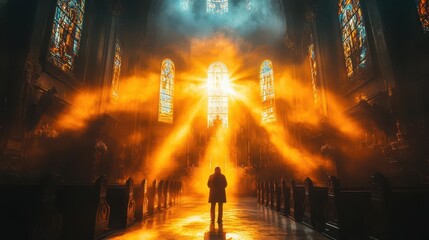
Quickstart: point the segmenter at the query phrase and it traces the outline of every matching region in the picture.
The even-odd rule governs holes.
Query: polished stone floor
[[[265,207],[258,205],[255,198],[247,198],[229,199],[229,202],[224,205],[224,219],[223,224],[210,224],[209,210],[210,206],[203,198],[184,198],[179,206],[176,206],[136,224],[122,232],[118,232],[108,237],[108,239],[119,240],[132,240],[136,239],[147,240],[198,240],[242,240],[289,239],[293,240],[298,239],[326,239],[324,236],[301,224],[293,221]]]

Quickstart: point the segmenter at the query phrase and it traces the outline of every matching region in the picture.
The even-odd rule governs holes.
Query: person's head
[[[221,174],[221,168],[220,167],[216,167],[215,169],[215,173],[219,174],[220,172]]]

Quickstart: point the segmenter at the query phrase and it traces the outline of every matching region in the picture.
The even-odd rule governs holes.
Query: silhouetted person
[[[215,208],[217,202],[218,204],[218,223],[222,223],[223,211],[223,203],[226,203],[226,195],[225,188],[227,187],[227,183],[226,178],[222,173],[221,175],[221,171],[220,167],[216,167],[215,169],[215,173],[211,175],[210,176],[207,184],[210,189],[209,198],[209,203],[211,203],[210,215],[211,217],[211,222],[214,222],[215,218]]]

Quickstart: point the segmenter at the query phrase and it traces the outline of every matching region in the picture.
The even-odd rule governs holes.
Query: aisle
[[[192,198],[184,198],[181,204],[135,225],[122,232],[118,232],[110,236],[108,239],[117,240],[132,240],[136,239],[153,240],[203,240],[221,240],[226,239],[231,240],[246,239],[244,240],[287,239],[295,240],[306,239],[327,239],[322,235],[301,224],[295,222],[265,207],[258,205],[255,198],[240,198],[230,201],[224,205],[224,219],[223,224],[210,224],[209,209],[209,205],[204,199]]]

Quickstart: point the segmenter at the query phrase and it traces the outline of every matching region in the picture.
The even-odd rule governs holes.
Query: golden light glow
[[[208,91],[208,127],[214,126],[216,121],[219,121],[224,128],[228,128],[228,100],[229,84],[229,80],[228,71],[226,65],[221,62],[215,62],[210,65],[208,71],[207,87]]]
[[[189,187],[185,190],[207,196],[208,190],[206,185],[208,177],[216,166],[220,166],[229,183],[227,190],[229,195],[239,191],[239,183],[247,174],[237,166],[237,137],[243,127],[253,123],[264,132],[279,161],[293,172],[295,177],[302,179],[308,176],[324,184],[325,179],[319,179],[319,171],[333,172],[332,161],[324,158],[319,152],[310,152],[298,143],[292,135],[293,126],[316,127],[328,119],[332,128],[351,138],[359,138],[362,134],[362,129],[343,112],[346,108],[340,98],[326,91],[322,93],[321,101],[329,102],[328,111],[321,112],[319,106],[314,105],[312,85],[298,79],[296,72],[301,70],[280,62],[276,68],[276,91],[275,100],[282,111],[275,122],[263,122],[260,115],[262,108],[259,80],[259,63],[267,57],[265,48],[252,49],[240,39],[232,40],[220,33],[209,38],[191,39],[189,56],[176,49],[172,50],[176,56],[184,58],[190,67],[176,71],[176,78],[181,80],[175,83],[175,122],[162,137],[157,137],[157,127],[139,129],[130,133],[127,139],[128,143],[137,145],[150,142],[150,151],[140,159],[141,167],[136,169],[131,175],[150,179],[166,177],[180,166],[177,155],[182,152],[186,152],[190,133],[199,128],[207,130],[208,92],[214,91],[207,79],[210,65],[221,60],[229,72],[220,83],[219,88],[224,96],[228,96],[228,111],[229,115],[228,128],[221,128],[201,136],[207,140],[198,151],[199,166],[195,167],[186,179]],[[159,64],[163,59],[154,59],[149,60],[149,67],[145,74],[122,79],[120,87],[121,96],[116,103],[108,100],[109,94],[101,95],[98,89],[90,89],[77,94],[72,101],[72,107],[59,117],[56,124],[60,132],[69,131],[85,131],[92,120],[106,113],[113,114],[123,114],[133,116],[137,113],[146,117],[156,116],[160,81]],[[249,136],[249,138],[259,140],[262,136]],[[304,62],[302,68],[308,69],[308,65]],[[159,138],[155,144],[151,143],[154,138]],[[110,92],[109,88],[100,92]],[[172,61],[177,61],[171,57]]]

